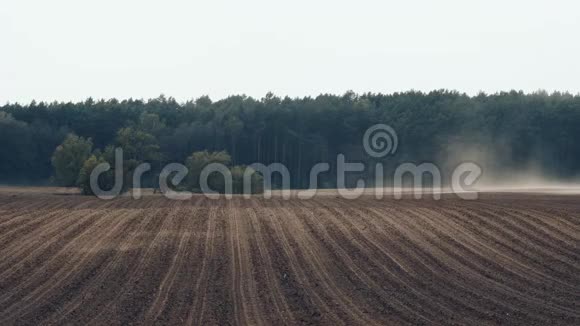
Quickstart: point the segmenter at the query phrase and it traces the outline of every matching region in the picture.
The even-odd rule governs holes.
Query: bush
[[[251,174],[251,179],[250,177],[251,185],[251,194],[263,193],[263,176],[256,171],[249,167],[243,166],[235,166],[231,168],[233,186],[231,191],[235,194],[240,194],[244,193],[244,181],[243,177],[245,172]]]
[[[98,150],[85,161],[78,177],[77,184],[81,188],[81,193],[85,195],[95,195],[90,185],[90,176],[92,172],[99,164],[108,163],[111,168],[107,171],[99,175],[98,182],[100,189],[109,190],[115,186],[115,173],[114,150],[112,146],[108,146],[102,154]],[[134,164],[133,160],[123,161],[123,183],[121,189],[121,193],[125,192],[131,187],[132,175],[131,170],[134,169]]]
[[[77,185],[79,174],[85,162],[90,156],[92,149],[92,143],[91,139],[85,139],[70,133],[61,145],[58,146],[54,152],[51,160],[55,173],[54,179],[58,185],[69,187]]]
[[[232,193],[241,194],[244,192],[243,183],[243,175],[249,168],[251,175],[251,193],[259,193],[263,192],[263,177],[251,168],[244,166],[231,166],[231,157],[226,151],[214,152],[202,151],[200,152],[195,152],[187,159],[185,164],[189,172],[186,181],[186,188],[195,192],[200,192],[201,188],[200,183],[200,176],[203,169],[210,164],[215,163],[221,164],[229,168],[232,175]],[[226,191],[224,176],[219,173],[212,173],[208,178],[208,184],[211,190],[221,193],[225,193]]]
[[[186,160],[185,164],[189,172],[186,181],[187,188],[198,193],[201,189],[200,182],[200,176],[203,169],[208,165],[214,163],[222,164],[228,168],[231,164],[231,157],[226,151],[216,152],[200,151],[202,152],[195,152]],[[212,173],[209,178],[208,184],[212,190],[217,191],[221,193],[225,192],[225,181],[222,175],[218,173]]]

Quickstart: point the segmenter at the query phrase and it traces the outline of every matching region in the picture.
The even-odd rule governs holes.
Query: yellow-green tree
[[[65,139],[63,143],[57,147],[53,154],[51,162],[54,168],[55,176],[55,180],[59,185],[68,187],[77,185],[79,173],[84,163],[91,154],[92,148],[92,142],[90,138],[86,139],[70,133]]]

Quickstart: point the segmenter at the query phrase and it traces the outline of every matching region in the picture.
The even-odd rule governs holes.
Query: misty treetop
[[[388,169],[402,162],[434,162],[445,168],[457,163],[460,158],[477,161],[489,170],[527,169],[530,165],[556,177],[576,176],[580,171],[580,147],[575,142],[580,139],[580,96],[563,93],[548,94],[544,92],[528,94],[512,91],[489,95],[469,96],[456,92],[442,90],[425,93],[412,91],[392,94],[364,94],[324,95],[300,98],[282,98],[269,94],[260,100],[245,96],[233,96],[215,102],[206,97],[182,103],[163,96],[149,100],[89,100],[79,103],[31,103],[27,105],[9,104],[0,107],[0,182],[41,183],[55,175],[51,159],[64,166],[73,165],[76,173],[84,166],[78,162],[64,163],[66,156],[52,157],[58,146],[72,146],[88,160],[87,147],[96,153],[95,160],[110,147],[123,147],[128,159],[153,163],[154,170],[169,162],[184,162],[195,152],[228,152],[232,165],[281,162],[291,171],[292,187],[308,187],[309,169],[318,162],[331,163],[331,172],[321,176],[321,185],[329,187],[335,186],[332,174],[338,153],[346,154],[347,160],[373,162],[378,160],[364,154],[362,139],[365,130],[378,122],[394,127],[400,140],[397,153],[382,160]],[[60,180],[67,179],[66,184],[73,183],[73,176],[61,171]],[[66,138],[70,133],[83,138]]]

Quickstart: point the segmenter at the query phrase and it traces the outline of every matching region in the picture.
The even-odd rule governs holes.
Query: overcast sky
[[[87,98],[152,98],[162,93],[182,101],[204,95],[217,99],[233,94],[244,94],[260,98],[270,91],[278,95],[300,96],[346,92],[390,92],[410,90],[454,89],[471,94],[514,89],[529,91],[541,89],[580,92],[580,1],[441,0],[437,1],[365,1],[309,0],[275,1],[271,0],[229,1],[60,0],[0,0],[0,103],[12,102],[81,100]]]

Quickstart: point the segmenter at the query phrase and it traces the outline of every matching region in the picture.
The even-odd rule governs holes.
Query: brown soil
[[[576,196],[537,194],[486,194],[476,201],[464,201],[451,197],[440,200],[376,200],[371,197],[349,200],[324,195],[310,200],[253,199],[213,200],[198,196],[189,201],[171,201],[159,196],[151,196],[138,200],[124,197],[109,201],[73,195],[64,196],[34,192],[24,194],[0,193],[0,325],[27,324],[186,324],[191,325],[268,324],[453,324],[580,325],[580,198]]]

